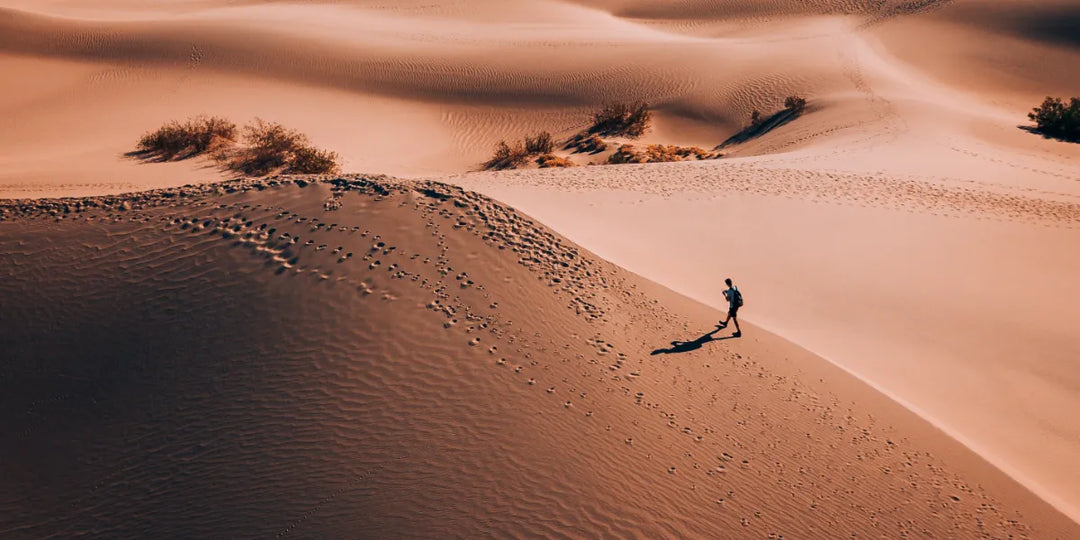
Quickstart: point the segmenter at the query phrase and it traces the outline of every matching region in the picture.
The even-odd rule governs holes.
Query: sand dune
[[[332,1],[0,0],[0,198],[100,197],[81,201],[3,204],[3,343],[19,359],[7,367],[12,428],[26,438],[2,451],[32,465],[11,471],[20,489],[3,495],[3,530],[30,537],[81,530],[150,535],[164,519],[178,535],[366,532],[429,535],[441,523],[471,537],[486,523],[509,536],[523,524],[548,535],[749,536],[841,529],[862,534],[1080,536],[1056,511],[1080,521],[1078,371],[1080,147],[1028,132],[1026,113],[1047,95],[1075,96],[1080,80],[1076,0],[868,0]],[[168,121],[202,114],[281,122],[342,156],[344,168],[456,184],[512,204],[583,247],[650,280],[621,271],[498,204],[439,184],[352,186],[338,212],[327,185],[221,192],[189,186],[228,178],[210,159],[148,164],[126,156],[143,133]],[[496,142],[548,129],[559,139],[581,130],[604,102],[644,99],[653,105],[654,126],[639,142],[715,147],[746,126],[753,111],[775,112],[792,93],[810,98],[806,113],[761,137],[721,149],[724,158],[709,162],[476,173]],[[707,331],[715,314],[662,288],[668,287],[710,306],[721,306],[719,281],[729,274],[745,287],[758,340],[710,342],[687,354],[647,355],[673,339],[692,340]],[[563,253],[591,260],[587,276],[553,275],[550,257]],[[418,260],[372,252],[372,233],[391,237]],[[483,323],[501,331],[507,366],[493,364]],[[737,451],[692,442],[706,429],[752,458],[744,471]],[[601,401],[609,432],[581,412],[580,399]],[[288,247],[258,226],[286,230],[315,244]],[[328,232],[295,219],[332,216],[348,229]],[[212,520],[191,524],[168,508],[188,504]],[[852,448],[854,424],[871,430],[865,453]],[[486,290],[454,289],[461,268]],[[433,514],[403,513],[398,502],[412,498]],[[770,469],[772,443],[793,461]],[[140,506],[122,503],[132,491],[155,494]],[[717,472],[714,449],[739,458]],[[440,293],[462,301],[420,309]],[[790,444],[814,424],[806,452]],[[451,271],[439,257],[446,248],[459,253]],[[239,381],[224,383],[224,366],[235,366]],[[51,208],[62,220],[26,218]],[[954,502],[946,485],[971,488]],[[537,259],[519,268],[517,248]],[[726,411],[733,394],[749,408]],[[909,465],[883,439],[904,446]],[[533,246],[515,244],[534,226]],[[508,223],[470,222],[495,214]],[[465,232],[496,233],[484,243]],[[118,200],[112,194],[153,190]],[[83,339],[86,355],[69,353]]]
[[[506,206],[447,185],[358,177],[313,184],[286,179],[113,197],[4,204],[0,232],[4,273],[0,339],[10,353],[2,369],[5,442],[0,527],[6,537],[65,536],[84,531],[106,536],[373,536],[577,535],[737,537],[824,535],[1073,537],[1075,525],[916,416],[805,351],[754,327],[755,339],[733,340],[711,326],[719,314],[605,262]]]

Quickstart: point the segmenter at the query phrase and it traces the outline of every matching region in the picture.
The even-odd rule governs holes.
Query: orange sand
[[[525,211],[582,247],[657,284],[714,307],[723,305],[720,282],[730,274],[748,295],[744,317],[761,329],[689,354],[702,371],[686,376],[705,385],[713,350],[748,354],[802,386],[822,378],[826,393],[867,383],[906,409],[863,389],[851,416],[860,420],[869,406],[893,410],[888,426],[970,486],[979,485],[1037,537],[1078,535],[1040,500],[1080,521],[1080,417],[1080,284],[1080,147],[1023,131],[1026,112],[1046,95],[1071,96],[1080,85],[1080,48],[1075,31],[1080,5],[1072,0],[962,0],[939,2],[691,0],[672,6],[637,0],[492,2],[272,2],[0,0],[0,198],[100,195],[221,180],[224,174],[206,159],[151,165],[125,157],[141,134],[167,121],[203,113],[277,121],[307,133],[315,144],[341,153],[345,169],[443,181],[478,191]],[[747,124],[751,110],[774,111],[793,92],[810,98],[808,113],[766,136],[724,150],[725,158],[708,162],[475,173],[496,141],[546,129],[563,138],[587,125],[589,112],[611,100],[647,99],[654,105],[655,125],[642,141],[714,147]],[[120,225],[25,222],[21,218],[0,228],[8,279],[3,298],[40,286],[56,287],[50,306],[69,293],[112,298],[114,291],[78,276],[26,269],[80,267],[78,256],[33,254],[49,242],[123,261],[131,276],[100,266],[94,279],[158,288],[152,271],[187,264],[176,280],[201,280],[217,292],[251,286],[193,269],[204,260],[171,254],[160,224]],[[663,411],[697,407],[698,417],[717,423],[718,404],[682,399],[674,356],[641,357],[654,341],[700,336],[713,313],[697,316],[672,306],[686,301],[665,290],[652,298],[674,314],[667,319],[642,306],[608,331],[633,337],[641,364],[671,370],[649,381],[649,392],[668,392]],[[791,537],[828,522],[866,533],[868,513],[841,511],[819,522],[785,506],[775,519],[751,517],[789,492],[745,479],[747,489],[763,490],[766,503],[739,507],[752,529],[656,528],[655,535],[721,533],[761,537],[782,523]],[[968,528],[973,522],[941,492],[883,501],[900,521],[950,537],[943,520]],[[531,530],[575,535],[620,528],[618,513],[609,506]],[[275,297],[260,278],[254,292],[233,302],[292,310],[308,286]],[[557,477],[560,459],[544,437],[534,435],[518,464],[546,455],[535,470]],[[5,323],[61,324],[49,307],[13,309],[10,299],[1,308]],[[556,311],[530,322],[540,332],[595,337]],[[762,436],[794,426],[761,389]],[[31,412],[44,400],[86,397],[42,378],[46,392],[13,406]],[[633,515],[704,516],[705,510],[688,501],[653,512],[644,498]],[[387,315],[328,294],[318,297],[361,319]],[[137,256],[96,238],[140,238],[155,250]],[[469,449],[497,454],[516,439],[491,436]],[[863,495],[889,492],[892,479],[878,467]],[[7,334],[23,361],[38,357],[25,334]],[[69,331],[109,304],[90,304],[65,320]],[[432,491],[427,508],[468,495],[490,492]],[[490,464],[485,478],[515,477],[510,493],[531,481]],[[502,308],[514,310],[515,325],[531,314],[508,290]],[[543,407],[532,397],[504,398],[517,411]],[[119,473],[87,469],[84,488]],[[265,340],[271,333],[256,322],[237,331]],[[34,522],[67,526],[43,506]],[[446,472],[446,484],[473,476],[460,467]],[[615,459],[609,446],[591,444],[599,461]],[[603,493],[617,491],[614,476],[594,481]],[[515,387],[491,378],[484,396]],[[505,425],[526,426],[541,416],[523,413]],[[218,322],[240,316],[223,308],[204,320]],[[571,442],[584,431],[564,425],[558,436]],[[24,509],[22,496],[11,493],[1,504]],[[650,486],[657,479],[643,474],[626,485]],[[678,445],[645,453],[676,458]],[[403,358],[400,351],[378,352],[372,359]],[[344,335],[340,347],[359,347],[356,336]],[[416,226],[385,217],[388,229]],[[767,456],[769,444],[758,440],[752,451]],[[408,374],[389,367],[388,384]],[[834,458],[851,467],[859,452]],[[30,412],[12,425],[35,426]],[[852,477],[829,470],[830,483]],[[435,352],[444,365],[458,353]],[[294,205],[284,195],[265,204]],[[378,489],[402,485],[392,475]],[[302,515],[302,507],[267,506]],[[550,290],[528,292],[532,304]],[[236,261],[235,271],[262,271]],[[816,354],[855,377],[828,368]],[[926,420],[952,438],[933,435]],[[30,525],[7,521],[0,531]],[[323,212],[309,200],[303,212]],[[377,511],[394,515],[391,501]],[[417,533],[436,530],[417,522]]]

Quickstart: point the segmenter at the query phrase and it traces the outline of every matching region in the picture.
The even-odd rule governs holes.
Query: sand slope
[[[126,157],[140,134],[169,120],[211,114],[282,122],[341,154],[347,171],[373,171],[457,183],[515,205],[600,256],[714,307],[719,298],[719,280],[730,274],[749,293],[745,317],[847,370],[903,403],[1070,516],[1080,521],[1080,145],[1045,139],[1024,129],[1026,112],[1046,95],[1074,95],[1080,83],[1076,0],[258,1],[0,0],[0,198],[114,194],[225,178],[212,162],[144,163]],[[278,379],[236,391],[243,396],[285,391],[284,381],[312,371],[313,351],[372,348],[376,363],[405,354],[373,345],[391,330],[357,328],[326,337],[314,321],[381,318],[401,302],[353,305],[346,295],[305,304],[366,252],[370,238],[324,242],[304,276],[323,283],[287,282],[263,274],[266,255],[296,267],[276,248],[190,242],[183,219],[226,217],[207,208],[165,210],[155,205],[150,224],[93,221],[89,229],[37,221],[3,226],[5,344],[25,361],[11,367],[21,381],[42,351],[69,350],[77,338],[56,344],[53,327],[80,330],[92,350],[158,354],[153,342],[188,343],[181,335],[199,336],[207,346],[175,345],[177,366],[192,364],[191,373],[163,375],[162,389],[184,380],[185,395],[210,387],[200,361],[278,359]],[[723,161],[471,175],[499,140],[546,129],[564,137],[587,125],[588,115],[609,100],[647,99],[654,105],[655,125],[642,141],[713,147],[746,125],[752,110],[775,111],[794,92],[811,98],[805,115],[756,140],[723,149]],[[118,516],[116,492],[98,497],[96,485],[127,489],[118,479],[142,458],[122,457],[80,472],[79,499],[72,496],[63,469],[46,475],[49,436],[20,451],[20,458],[43,456],[39,467],[19,472],[24,492],[83,510],[60,521],[54,506],[16,492],[5,498],[20,508],[40,508],[11,526],[38,537],[38,531],[72,531],[93,519],[92,501],[109,501],[101,515]],[[41,397],[21,393],[10,411],[52,410],[80,419],[99,418],[94,408],[71,409],[63,400],[102,399],[95,371],[91,390],[58,385],[48,373],[67,371],[80,357],[59,355],[60,369],[43,373]],[[656,314],[641,313],[620,346],[632,342],[641,352],[706,332],[711,314],[682,326]],[[485,429],[511,430],[546,458],[570,456],[520,426],[533,426],[516,402],[471,397],[459,410],[514,404]],[[229,206],[259,195],[308,217],[318,216],[325,192],[226,193]],[[257,426],[272,438],[299,428],[263,402]],[[208,398],[187,410],[175,396],[156,409],[180,423],[213,409]],[[490,491],[449,485],[438,500],[493,500]],[[387,450],[362,466],[344,466],[362,480],[402,454]],[[558,530],[586,530],[587,515],[559,507]],[[123,429],[74,439],[100,441],[106,448],[136,436]],[[327,503],[265,510],[267,516],[316,514]],[[271,324],[241,306],[291,306]],[[215,509],[244,498],[232,494],[191,502],[218,517]],[[455,358],[458,342],[436,343],[424,358]],[[162,235],[156,219],[181,219],[183,235]],[[314,405],[312,417],[340,408],[336,393]],[[947,512],[909,526],[944,531]],[[326,493],[324,482],[292,484],[305,496]],[[293,442],[269,449],[254,461],[275,461]],[[636,500],[637,516],[652,515],[650,494]],[[795,523],[796,508],[759,523]],[[869,521],[846,514],[838,521],[857,531]],[[443,246],[418,243],[415,252],[435,258]],[[165,439],[148,438],[130,456],[143,455]],[[521,312],[513,321],[564,326]],[[253,408],[214,426],[232,430]],[[130,522],[131,531],[149,531],[153,517]],[[345,288],[387,290],[351,278]],[[587,314],[595,300],[583,297],[572,306]],[[189,532],[213,531],[213,525],[183,523]],[[344,459],[327,458],[325,470],[340,470]],[[595,337],[586,327],[564,343]],[[520,310],[518,289],[501,291]],[[233,464],[250,459],[239,450],[224,461]],[[131,513],[168,512],[152,503]],[[333,247],[355,256],[339,265]],[[74,264],[91,285],[65,271]],[[106,404],[119,414],[141,409]],[[416,521],[417,531],[431,531],[432,522]]]
[[[744,340],[726,340],[727,331],[699,340],[718,314],[601,260],[506,206],[450,186],[357,177],[303,187],[288,180],[166,191],[126,197],[6,204],[1,216],[0,342],[9,353],[0,370],[4,438],[0,529],[6,537],[66,536],[79,532],[105,536],[604,536],[784,537],[826,535],[1071,538],[1077,527],[925,422],[812,355],[752,326]]]

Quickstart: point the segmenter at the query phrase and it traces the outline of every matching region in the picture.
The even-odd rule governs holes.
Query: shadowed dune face
[[[963,2],[955,2],[933,16],[978,28],[1008,33],[1034,41],[1069,47],[1080,47],[1080,4],[1074,0],[1046,0],[1035,4],[1031,2],[1007,1],[970,0]]]
[[[1069,534],[1067,522],[923,423],[812,356],[759,331],[756,340],[697,339],[699,346],[650,357],[657,345],[694,340],[718,315],[600,260],[503,205],[453,187],[356,178],[328,184],[276,180],[112,198],[4,205],[0,214],[0,342],[7,354],[0,368],[0,426],[8,435],[0,445],[0,531],[13,538],[92,532],[110,536],[502,536],[526,533],[578,536],[604,531],[617,535],[722,537],[820,532],[960,535]]]

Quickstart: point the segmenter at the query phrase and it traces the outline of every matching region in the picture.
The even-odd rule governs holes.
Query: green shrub
[[[1041,105],[1035,108],[1027,116],[1036,123],[1038,131],[1045,135],[1075,142],[1080,142],[1080,97],[1072,97],[1067,105],[1061,98],[1047,97]]]
[[[648,128],[651,120],[651,114],[647,103],[643,101],[638,101],[630,104],[622,103],[615,103],[607,105],[599,112],[594,114],[593,123],[587,131],[592,134],[597,134],[609,136],[624,136],[636,138],[644,134]]]
[[[525,148],[529,155],[550,154],[554,149],[554,142],[550,133],[546,131],[541,131],[535,137],[525,137]]]

